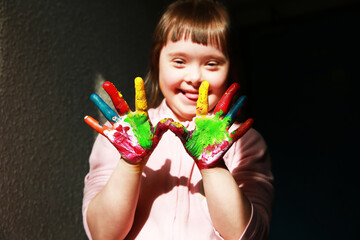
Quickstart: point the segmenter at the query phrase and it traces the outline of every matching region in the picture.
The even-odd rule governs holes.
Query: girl
[[[118,114],[109,109],[97,95],[92,95],[92,99],[112,124],[102,125],[88,116],[85,121],[100,133],[94,144],[90,159],[90,170],[85,179],[83,206],[83,216],[86,233],[90,239],[266,239],[269,229],[273,191],[269,157],[266,146],[261,136],[252,128],[242,137],[251,124],[251,120],[242,125],[232,123],[237,111],[241,107],[243,100],[238,101],[232,109],[228,112],[228,101],[233,97],[239,85],[233,85],[225,92],[230,83],[229,74],[230,63],[229,54],[229,19],[226,10],[218,3],[208,0],[196,0],[192,1],[177,1],[170,5],[161,18],[155,30],[152,48],[152,60],[146,82],[150,95],[150,103],[153,107],[148,112],[143,81],[139,78],[135,78],[136,102],[136,111],[132,112],[122,97],[111,83],[106,82],[103,87],[111,97]],[[215,143],[211,142],[213,138],[217,139]]]

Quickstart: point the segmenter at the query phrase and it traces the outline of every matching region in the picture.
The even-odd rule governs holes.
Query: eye
[[[174,59],[174,61],[173,59],[174,63],[179,64],[183,64],[184,62],[184,60],[180,59]]]
[[[210,70],[217,70],[219,68],[220,64],[220,62],[212,60],[213,61],[208,61],[206,64],[206,68]]]
[[[207,65],[212,67],[220,65],[219,64],[219,63],[215,61],[211,61],[207,63]]]
[[[183,67],[185,64],[185,60],[178,58],[172,60],[174,66],[177,67]]]

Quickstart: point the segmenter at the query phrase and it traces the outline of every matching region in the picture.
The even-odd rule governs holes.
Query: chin
[[[177,114],[177,118],[178,117],[180,121],[191,121],[196,115],[195,111],[182,111],[182,112]]]

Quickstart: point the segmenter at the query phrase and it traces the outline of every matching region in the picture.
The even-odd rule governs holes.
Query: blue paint
[[[119,117],[118,117],[117,113],[112,110],[105,102],[101,97],[96,94],[92,94],[90,97],[91,100],[96,104],[98,108],[103,114],[106,118],[108,120],[115,123]]]
[[[227,118],[228,116],[231,120],[232,122],[236,117],[237,115],[240,111],[242,107],[246,100],[246,96],[241,96],[237,101],[232,108],[228,113],[226,116]]]

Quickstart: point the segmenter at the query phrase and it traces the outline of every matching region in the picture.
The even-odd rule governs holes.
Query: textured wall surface
[[[143,76],[146,71],[149,44],[155,12],[149,13],[147,2],[133,1],[125,5],[116,2],[108,3],[98,1],[0,1],[0,144],[0,239],[85,239],[82,223],[81,208],[83,179],[88,169],[88,158],[93,141],[93,131],[83,121],[83,117],[88,114],[96,117],[97,113],[89,97],[94,90],[94,82],[100,76],[115,83],[120,89],[130,89],[129,93],[123,92],[131,105],[133,101],[133,78],[138,75]]]

